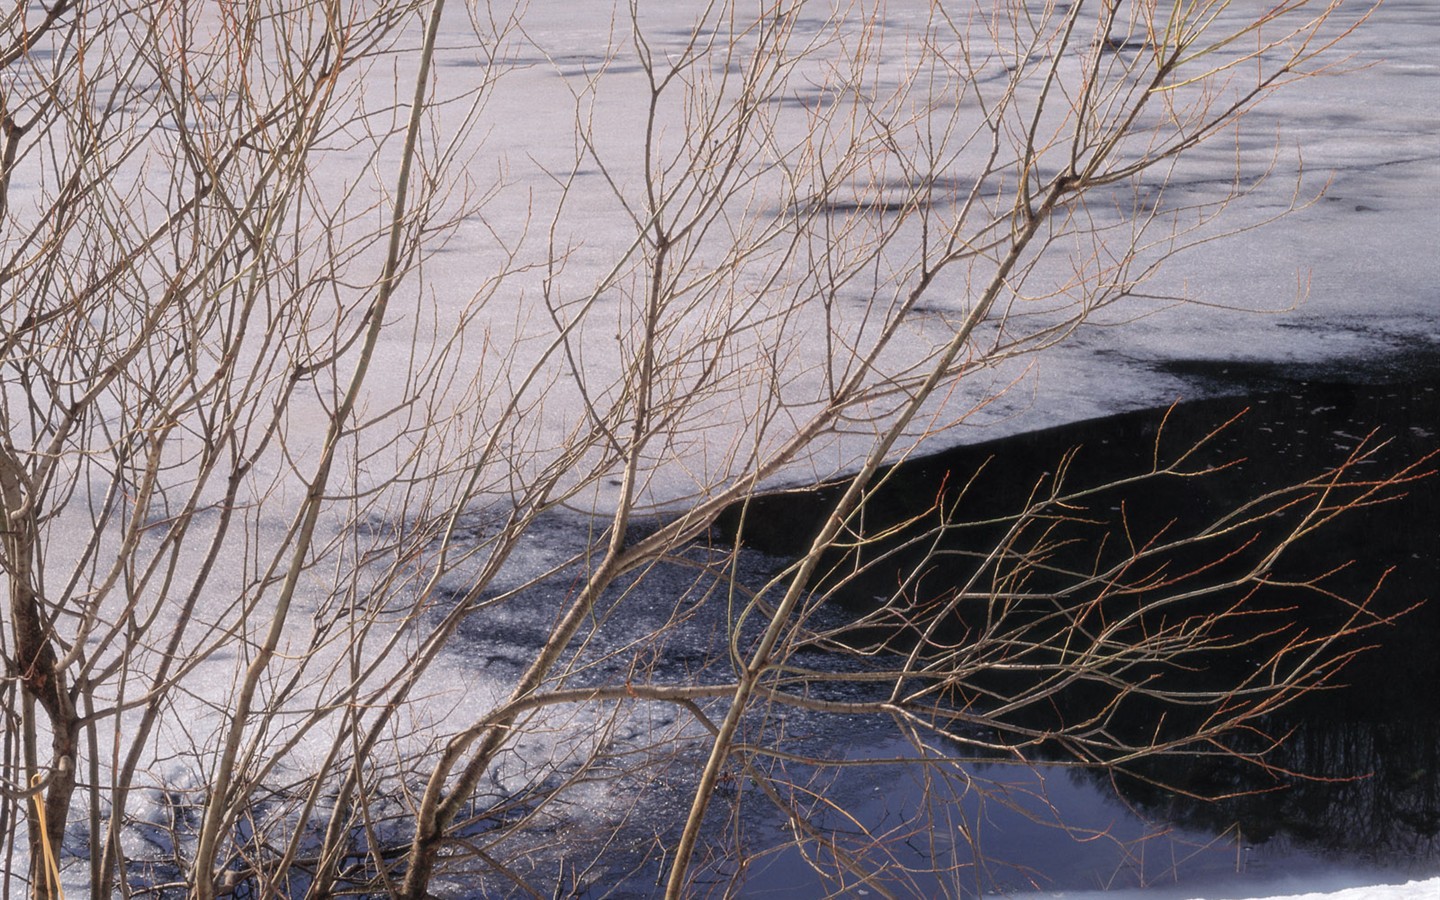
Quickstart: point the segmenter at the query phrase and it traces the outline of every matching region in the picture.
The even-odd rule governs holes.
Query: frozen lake
[[[1099,2],[810,2],[764,9],[686,0],[662,4],[454,4],[441,21],[430,71],[421,17],[304,2],[270,17],[242,5],[157,4],[114,14],[20,9],[0,57],[0,401],[0,506],[5,528],[4,889],[27,890],[29,792],[49,797],[63,879],[79,897],[102,875],[161,893],[218,885],[237,894],[396,890],[427,852],[443,863],[433,893],[459,898],[530,890],[600,897],[654,895],[693,803],[704,829],[693,888],[822,896],[873,861],[901,896],[1175,884],[1180,872],[1221,895],[1385,880],[1435,875],[1431,763],[1382,801],[1407,814],[1413,861],[1305,839],[1306,810],[1286,809],[1268,845],[1136,788],[1116,795],[1090,769],[1056,770],[1045,741],[1006,747],[987,730],[1008,656],[963,677],[966,639],[894,676],[895,653],[833,640],[859,615],[933,602],[909,575],[871,569],[839,581],[859,604],[819,603],[828,576],[790,569],[843,489],[808,490],[873,462],[917,460],[919,504],[851,517],[812,563],[920,519],[991,452],[1009,466],[979,518],[992,525],[1053,472],[1064,440],[1115,446],[1077,471],[1081,479],[1143,465],[1157,426],[1104,417],[1190,400],[1264,394],[1285,412],[1241,421],[1232,453],[1262,460],[1214,498],[1164,495],[1183,517],[1344,460],[1369,427],[1404,435],[1388,452],[1428,453],[1439,433],[1431,393],[1440,364],[1440,17],[1429,0],[1293,4],[1250,27],[1256,3],[1195,3],[1185,27],[1163,28],[1164,3],[1125,3],[1105,38]],[[1402,604],[1419,599],[1440,544],[1434,504],[1409,507],[1400,522],[1366,519],[1363,485],[1347,484],[1365,528],[1311,554],[1396,566]],[[1093,513],[1116,538],[1052,568],[1085,585],[1133,535],[1129,499]],[[1042,543],[982,599],[1056,598]],[[1059,729],[1085,759],[1129,753],[1118,732],[1068,722]],[[1295,747],[1382,745],[1373,731],[1302,731]],[[1249,659],[1215,711],[1249,704],[1264,666]],[[739,500],[765,512],[742,552],[725,543]],[[1344,607],[1366,582],[1312,591]],[[1001,532],[984,532],[997,560],[1013,546]],[[1262,807],[1220,807],[1254,823]],[[1002,749],[1026,760],[1003,777]],[[443,840],[415,828],[433,813]]]
[[[1245,391],[1244,369],[1229,383],[1178,378],[1174,363],[1226,361],[1394,375],[1412,358],[1440,353],[1440,259],[1434,236],[1440,225],[1434,189],[1440,182],[1440,74],[1432,49],[1440,43],[1440,20],[1424,0],[1387,0],[1345,40],[1331,75],[1288,85],[1247,117],[1243,139],[1219,141],[1188,155],[1168,178],[1167,198],[1177,205],[1219,196],[1232,187],[1238,162],[1248,173],[1233,206],[1166,264],[1136,296],[1097,315],[1064,341],[1003,376],[1018,378],[1015,387],[936,441],[972,441],[1141,406],[1162,405],[1214,391]],[[551,172],[565,170],[572,145],[572,102],[567,99],[576,82],[593,75],[604,114],[601,151],[622,185],[643,155],[643,97],[623,49],[613,62],[586,50],[586,35],[605,30],[577,26],[573,13],[533,10],[526,34],[553,59],[533,59],[490,100],[495,127],[488,134],[485,158],[505,161],[513,183],[486,222],[523,222],[536,215],[537,198],[554,195]],[[595,275],[589,266],[611,257],[627,231],[606,229],[616,211],[588,202],[557,221],[574,229],[578,248],[566,271],[578,284]],[[904,65],[903,34],[919,25],[924,4],[888,3],[877,21],[877,42],[891,37],[879,65]],[[653,14],[656,49],[687,35],[684,3]],[[947,328],[943,315],[959,299],[940,289],[924,302],[935,313],[928,328]],[[465,229],[438,269],[466,253]],[[592,168],[581,168],[578,185],[601,176]],[[819,342],[800,352],[820,357],[827,351]]]

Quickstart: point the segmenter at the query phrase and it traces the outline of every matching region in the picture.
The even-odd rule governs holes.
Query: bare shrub
[[[43,847],[62,848],[67,876],[97,894],[159,892],[425,896],[447,872],[520,893],[549,895],[663,860],[672,897],[687,893],[715,797],[741,783],[788,816],[795,840],[844,882],[912,877],[886,860],[896,832],[845,842],[810,821],[835,810],[826,786],[841,762],[791,740],[785,710],[892,722],[936,796],[958,789],[952,757],[1063,749],[1074,763],[1116,765],[1154,753],[1239,752],[1225,738],[1324,679],[1346,655],[1333,641],[1368,622],[1363,604],[1300,585],[1348,611],[1320,632],[1302,632],[1277,609],[1253,670],[1196,690],[1156,675],[1233,645],[1230,625],[1291,543],[1345,508],[1374,501],[1415,473],[1362,478],[1354,464],[1260,495],[1185,532],[1123,526],[1084,559],[1066,553],[1095,522],[1062,466],[990,522],[949,589],[929,594],[925,580],[964,518],[937,488],[933,512],[905,526],[866,519],[886,466],[980,415],[1038,355],[1098,315],[1144,313],[1151,276],[1190,243],[1214,240],[1271,161],[1240,153],[1229,183],[1203,195],[1169,189],[1196,149],[1231,141],[1254,105],[1288,82],[1312,76],[1358,17],[1334,3],[1289,0],[1259,12],[1223,2],[922,5],[902,27],[869,4],[699,4],[683,13],[619,9],[605,38],[552,47],[527,25],[545,9],[379,2],[92,4],[62,0],[8,12],[0,55],[0,340],[5,586],[1,829],[9,862],[43,893]],[[706,537],[765,487],[830,478],[851,472],[817,530],[778,572]],[[908,568],[871,613],[839,622],[824,601],[898,552]],[[1153,464],[1121,480],[1192,478],[1189,454],[1155,451]],[[674,827],[622,848],[656,797],[674,804]],[[1121,720],[1132,704],[1164,710],[1173,726],[1137,733]],[[744,853],[715,830],[713,872],[743,870]]]

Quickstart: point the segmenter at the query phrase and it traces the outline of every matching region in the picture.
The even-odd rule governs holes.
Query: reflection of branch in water
[[[1409,721],[1358,722],[1309,720],[1265,722],[1276,732],[1288,732],[1287,738],[1266,757],[1270,770],[1218,757],[1159,757],[1137,765],[1145,780],[1118,775],[1112,780],[1120,796],[1146,814],[1184,827],[1215,833],[1238,824],[1246,842],[1288,841],[1306,848],[1384,864],[1415,865],[1440,858],[1440,720],[1430,717]],[[1195,794],[1192,798],[1157,787],[1156,783],[1175,785]],[[1088,776],[1100,783],[1111,779],[1104,772]]]
[[[849,604],[859,618],[829,636],[915,681],[898,706],[930,704],[930,717],[907,713],[912,731],[955,735],[971,758],[1006,747],[1030,760],[1111,763],[1084,778],[1117,783],[1122,797],[1151,817],[1220,836],[1238,827],[1251,843],[1281,835],[1313,847],[1398,861],[1437,859],[1436,726],[1398,703],[1396,669],[1423,684],[1437,664],[1427,651],[1438,628],[1433,606],[1417,608],[1416,584],[1435,583],[1434,555],[1409,550],[1436,537],[1424,525],[1440,502],[1423,435],[1412,431],[1390,437],[1393,423],[1440,414],[1427,386],[1293,385],[1266,397],[1212,401],[1169,414],[1140,413],[956,451],[898,467],[866,501],[866,526],[884,538],[837,547],[815,591]],[[825,493],[751,502],[758,545],[806,537],[806,520],[794,511],[826,506]],[[1319,649],[1317,678],[1287,686],[1283,673]],[[1356,709],[1391,715],[1393,722],[1358,721]],[[1222,430],[1213,429],[1244,405],[1251,411]],[[1332,471],[1297,483],[1297,472]],[[1410,565],[1391,572],[1388,562],[1410,559]],[[1372,439],[1350,438],[1387,425]],[[887,662],[898,650],[911,665]],[[1384,642],[1384,653],[1362,652]]]

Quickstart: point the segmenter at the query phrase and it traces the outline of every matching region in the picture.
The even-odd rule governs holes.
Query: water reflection
[[[911,822],[905,858],[894,863],[924,896],[945,889],[964,894],[1039,888],[1112,888],[1171,882],[1210,884],[1339,864],[1373,866],[1419,875],[1440,871],[1440,714],[1433,687],[1440,681],[1440,602],[1422,605],[1440,580],[1440,477],[1409,483],[1402,496],[1352,512],[1306,542],[1274,576],[1280,581],[1354,560],[1326,577],[1325,588],[1340,597],[1371,597],[1376,616],[1410,612],[1336,649],[1359,654],[1317,690],[1204,753],[1151,757],[1104,770],[975,764],[950,767],[945,798],[935,806],[936,769],[880,765],[855,779],[828,825],[839,835],[854,827],[857,851],[874,836],[858,822]],[[1436,378],[1391,383],[1275,382],[1264,396],[1196,403],[1165,423],[1175,442],[1189,441],[1248,405],[1249,417],[1207,448],[1216,461],[1244,460],[1216,476],[1115,499],[1108,507],[1139,532],[1146,517],[1205,517],[1243,498],[1338,463],[1373,429],[1390,441],[1371,466],[1397,465],[1435,450],[1440,401]],[[1159,416],[1143,413],[1072,426],[918,461],[901,469],[867,515],[870,525],[899,523],[935,502],[937,484],[967,484],[970,510],[1010,510],[1066,449],[1082,444],[1092,449],[1082,476],[1099,482],[1132,473],[1153,451]],[[745,542],[771,552],[795,552],[834,497],[820,491],[752,509]],[[1163,675],[1203,687],[1254,669],[1268,620],[1256,615],[1253,635],[1236,635],[1241,651],[1211,654],[1204,668]],[[764,870],[802,895],[826,896],[815,862],[777,832]],[[888,545],[868,552],[893,554],[893,568],[877,568],[836,591],[859,614],[871,613],[914,559]],[[969,575],[964,552],[992,538],[981,529],[956,530],[952,569],[932,564],[922,584],[937,597]],[[1244,599],[1301,627],[1324,628],[1312,606],[1279,588]],[[862,741],[854,756],[916,755],[925,745]],[[1135,702],[1115,726],[1156,729],[1155,711]],[[1051,708],[1072,721],[1088,703],[1111,702],[1071,692]],[[1062,747],[1026,750],[1031,761],[1070,762]],[[1101,553],[1078,538],[1070,546],[1078,556]],[[1102,521],[1107,504],[1098,501],[1086,521]],[[1242,754],[1268,748],[1264,767]],[[969,626],[958,620],[949,635],[963,641]],[[988,467],[983,483],[968,478],[983,464]],[[963,748],[931,748],[924,753],[959,754]]]
[[[1151,817],[1202,832],[1219,833],[1235,828],[1249,846],[1270,843],[1416,872],[1432,872],[1440,854],[1440,730],[1433,716],[1410,721],[1352,721],[1309,718],[1267,724],[1288,736],[1268,758],[1277,771],[1258,771],[1254,766],[1222,760],[1175,757],[1138,766],[1135,773],[1214,800],[1197,800],[1122,773],[1113,779],[1092,773],[1094,781],[1114,784],[1120,796]]]

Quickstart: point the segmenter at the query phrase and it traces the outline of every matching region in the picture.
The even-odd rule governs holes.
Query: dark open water
[[[1045,796],[1032,813],[966,811],[964,797],[954,800],[956,815],[987,821],[985,850],[997,863],[968,869],[972,890],[1087,889],[1175,883],[1212,897],[1238,896],[1278,879],[1320,871],[1359,870],[1359,879],[1389,875],[1422,876],[1440,872],[1440,477],[1429,474],[1384,492],[1385,502],[1349,511],[1285,556],[1276,576],[1295,579],[1337,569],[1323,583],[1339,596],[1370,599],[1376,616],[1408,613],[1362,634],[1348,648],[1365,648],[1327,687],[1267,718],[1268,731],[1289,736],[1268,759],[1286,775],[1219,758],[1167,757],[1116,772],[977,767],[977,774],[1013,784],[1015,795]],[[1192,525],[1260,492],[1296,482],[1345,462],[1362,442],[1377,450],[1351,470],[1361,480],[1398,472],[1440,448],[1440,366],[1432,359],[1390,362],[1386,371],[1331,376],[1266,368],[1175,366],[1210,389],[1244,383],[1248,394],[1185,404],[1165,415],[1159,410],[1125,414],[942,453],[902,465],[866,513],[869,525],[901,520],[931,507],[943,486],[970,485],[955,507],[960,519],[1013,511],[1068,449],[1079,447],[1070,484],[1099,483],[1148,469],[1159,441],[1161,455],[1189,445],[1236,416],[1241,417],[1192,459],[1198,464],[1234,464],[1205,478],[1165,479],[1088,500],[1085,518],[1101,531],[1124,515],[1133,533]],[[749,546],[782,556],[797,553],[840,491],[832,487],[766,498],[751,507],[743,540]],[[850,800],[879,817],[917,816],[922,790],[897,768],[892,779],[852,787]],[[750,879],[747,894],[783,889],[789,897],[827,895],[793,851]],[[1256,595],[1252,602],[1277,614],[1322,627],[1336,612],[1303,596],[1278,590]],[[839,592],[856,614],[869,613],[897,580],[893,567],[876,571]],[[1254,659],[1243,653],[1213,659],[1192,675],[1198,683],[1243,675]],[[938,595],[970,573],[965,562],[933,565],[921,586]],[[982,546],[995,532],[979,528],[955,532],[958,543]],[[879,738],[850,752],[884,757],[898,749]],[[1076,534],[1077,554],[1105,553]],[[1152,711],[1136,706],[1135,722],[1150,727]],[[1051,807],[1078,832],[1055,827]],[[1436,468],[1434,458],[1409,473],[1423,476]],[[1181,793],[1152,786],[1155,781],[1182,788]]]

